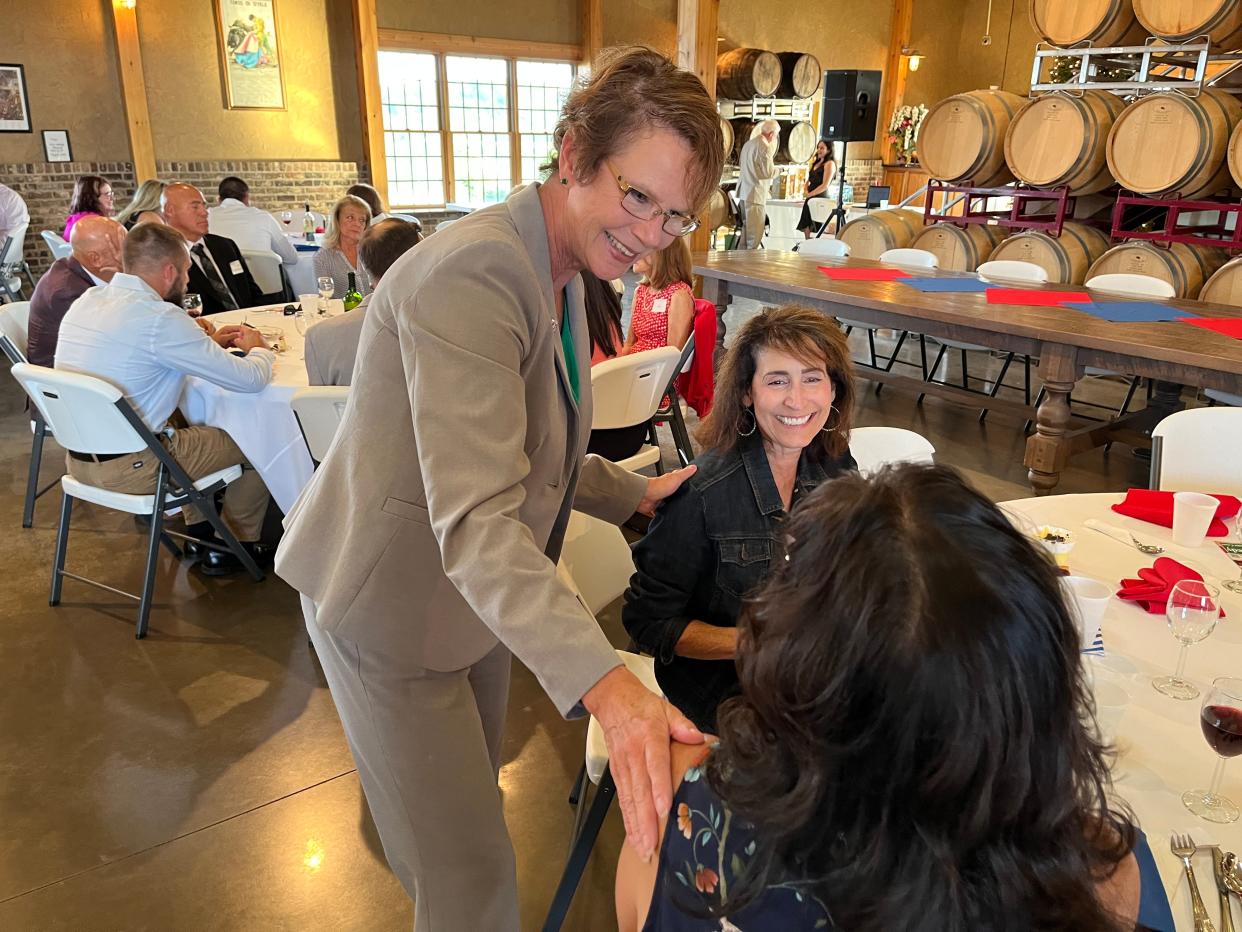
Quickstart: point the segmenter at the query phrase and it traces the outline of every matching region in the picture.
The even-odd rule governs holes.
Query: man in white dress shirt
[[[90,288],[71,306],[61,325],[55,356],[55,368],[98,376],[119,388],[142,419],[194,480],[231,465],[242,464],[245,473],[225,491],[223,513],[239,540],[256,553],[269,494],[258,473],[253,470],[229,434],[215,427],[193,427],[165,430],[180,398],[187,375],[194,375],[236,392],[258,393],[271,382],[274,356],[257,330],[244,326],[202,327],[179,306],[188,282],[189,259],[183,237],[169,226],[150,224],[134,228],[123,247],[123,270],[107,284]],[[67,454],[67,471],[79,480],[117,492],[149,494],[155,490],[159,463],[146,451],[130,454],[109,455]],[[205,575],[222,575],[242,569],[234,555],[204,548],[200,569]],[[202,515],[186,507],[187,533],[210,541],[214,531]],[[230,347],[244,352],[240,358],[229,353]]]
[[[0,245],[10,236],[24,235],[29,223],[29,213],[25,201],[16,191],[4,184],[0,184]],[[15,244],[13,254],[9,256],[0,255],[0,263],[17,261],[22,256],[22,245]]]
[[[208,211],[210,233],[232,239],[242,251],[270,251],[280,255],[283,265],[292,266],[297,263],[297,252],[279,223],[271,214],[250,205],[248,184],[241,178],[230,176],[222,180],[218,187],[219,204]]]
[[[765,120],[760,127],[760,134],[746,142],[740,153],[739,160],[740,175],[738,189],[738,196],[743,205],[745,248],[751,249],[758,248],[764,233],[766,217],[766,205],[770,196],[771,182],[776,174],[774,159],[779,124],[774,120]]]

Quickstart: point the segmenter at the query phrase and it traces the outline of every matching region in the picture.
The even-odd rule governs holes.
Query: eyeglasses
[[[622,205],[631,216],[641,220],[649,221],[660,215],[665,218],[661,228],[671,236],[685,236],[700,227],[700,221],[693,216],[665,210],[657,203],[642,192],[631,185],[609,165],[604,163],[615,179],[619,189],[622,193]]]

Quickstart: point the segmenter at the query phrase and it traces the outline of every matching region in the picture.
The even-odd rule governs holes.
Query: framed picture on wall
[[[276,0],[214,0],[225,106],[229,109],[284,110],[286,106],[280,44],[278,34]]]
[[[45,153],[45,160],[49,162],[72,162],[72,153],[68,130],[43,130],[42,134]]]
[[[29,104],[24,74],[24,66],[20,64],[0,64],[0,132],[32,132]]]

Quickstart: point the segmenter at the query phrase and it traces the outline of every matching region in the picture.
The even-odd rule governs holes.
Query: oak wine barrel
[[[707,206],[703,212],[705,223],[708,230],[715,230],[726,223],[729,217],[729,204],[727,196],[721,188],[715,188],[709,198]]]
[[[1225,263],[1209,278],[1198,295],[1198,300],[1206,302],[1242,307],[1242,255]]]
[[[936,255],[941,269],[960,271],[975,271],[978,266],[989,259],[997,245],[1005,237],[1005,231],[999,226],[984,224],[971,224],[961,227],[951,223],[937,223],[927,227],[909,244],[910,248],[922,249]]]
[[[1013,117],[1025,103],[1025,99],[1009,92],[997,90],[977,90],[949,97],[933,106],[924,120],[918,136],[917,147],[921,163],[933,178],[952,183],[972,182],[976,186],[988,187],[1002,185],[1012,180],[1013,176],[1005,162],[1004,141]]]
[[[781,124],[778,147],[774,159],[776,164],[804,164],[809,162],[815,153],[818,137],[814,128],[809,122],[788,122]]]
[[[1111,245],[1109,237],[1097,228],[1074,222],[1065,222],[1060,237],[1055,237],[1046,232],[1031,230],[1019,232],[1003,240],[992,252],[989,261],[1010,260],[1027,262],[1041,267],[1048,274],[1048,283],[1080,285],[1084,282],[1089,268]]]
[[[1227,164],[1235,185],[1242,186],[1242,122],[1232,132],[1227,148]]]
[[[751,139],[756,132],[759,124],[749,119],[734,119],[730,121],[733,141],[733,151],[732,160],[735,164],[740,161],[741,148]]]
[[[733,126],[729,121],[720,116],[719,120],[722,136],[722,142],[725,161],[730,162],[734,161],[735,156],[734,149],[735,140]]]
[[[1146,37],[1146,31],[1136,18],[1137,0],[1030,0],[1029,17],[1035,32],[1052,45],[1066,48],[1085,41],[1096,47],[1142,45]]]
[[[1175,93],[1160,93],[1141,98],[1125,108],[1115,121],[1106,146],[1108,166],[1115,179],[1125,188],[1140,194],[1157,196],[1176,194],[1185,200],[1214,194],[1233,186],[1226,158],[1231,136],[1242,117],[1242,107],[1232,95],[1219,90],[1204,88],[1198,97],[1191,98]]]
[[[1117,273],[1147,275],[1167,282],[1172,285],[1178,298],[1193,298],[1200,292],[1204,284],[1227,260],[1227,252],[1221,248],[1174,243],[1167,249],[1146,241],[1129,241],[1110,249],[1092,264],[1086,276],[1087,280],[1099,275]]]
[[[1114,183],[1106,159],[1107,141],[1115,120],[1124,108],[1124,101],[1111,93],[1087,89],[1080,98],[1059,92],[1031,100],[1013,117],[1005,137],[1004,150],[1006,163],[1016,178],[1036,187],[1068,186],[1072,195],[1083,195],[1097,192]]]
[[[776,53],[782,68],[782,79],[777,91],[777,96],[781,98],[808,98],[814,96],[820,88],[823,75],[819,60],[815,56],[808,53],[792,52]]]
[[[757,97],[769,97],[776,93],[782,78],[781,61],[773,52],[752,48],[738,48],[719,55],[717,61],[717,96],[724,99],[747,100]]]
[[[1133,0],[1134,12],[1140,23],[1153,35],[1175,42],[1186,42],[1207,34],[1212,45],[1219,46],[1221,51],[1235,50],[1242,39],[1242,2],[1238,0]]]
[[[889,249],[907,247],[923,228],[923,211],[901,208],[873,211],[846,224],[837,237],[849,246],[851,258],[878,259],[881,253]]]

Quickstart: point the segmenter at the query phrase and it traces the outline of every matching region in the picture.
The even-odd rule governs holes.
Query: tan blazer
[[[555,569],[571,507],[617,524],[632,514],[645,492],[646,480],[595,456],[584,457],[591,425],[590,350],[580,278],[569,283],[567,308],[578,365],[580,403],[573,402],[556,319],[546,230],[536,184],[518,191],[505,203],[476,212],[409,251],[385,274],[366,313],[350,397],[337,441],[286,519],[275,571],[317,604],[319,626],[340,637],[406,657],[413,664],[441,671],[467,668],[502,640],[533,672],[563,714],[570,714],[585,692],[619,661],[596,622],[556,576]]]

